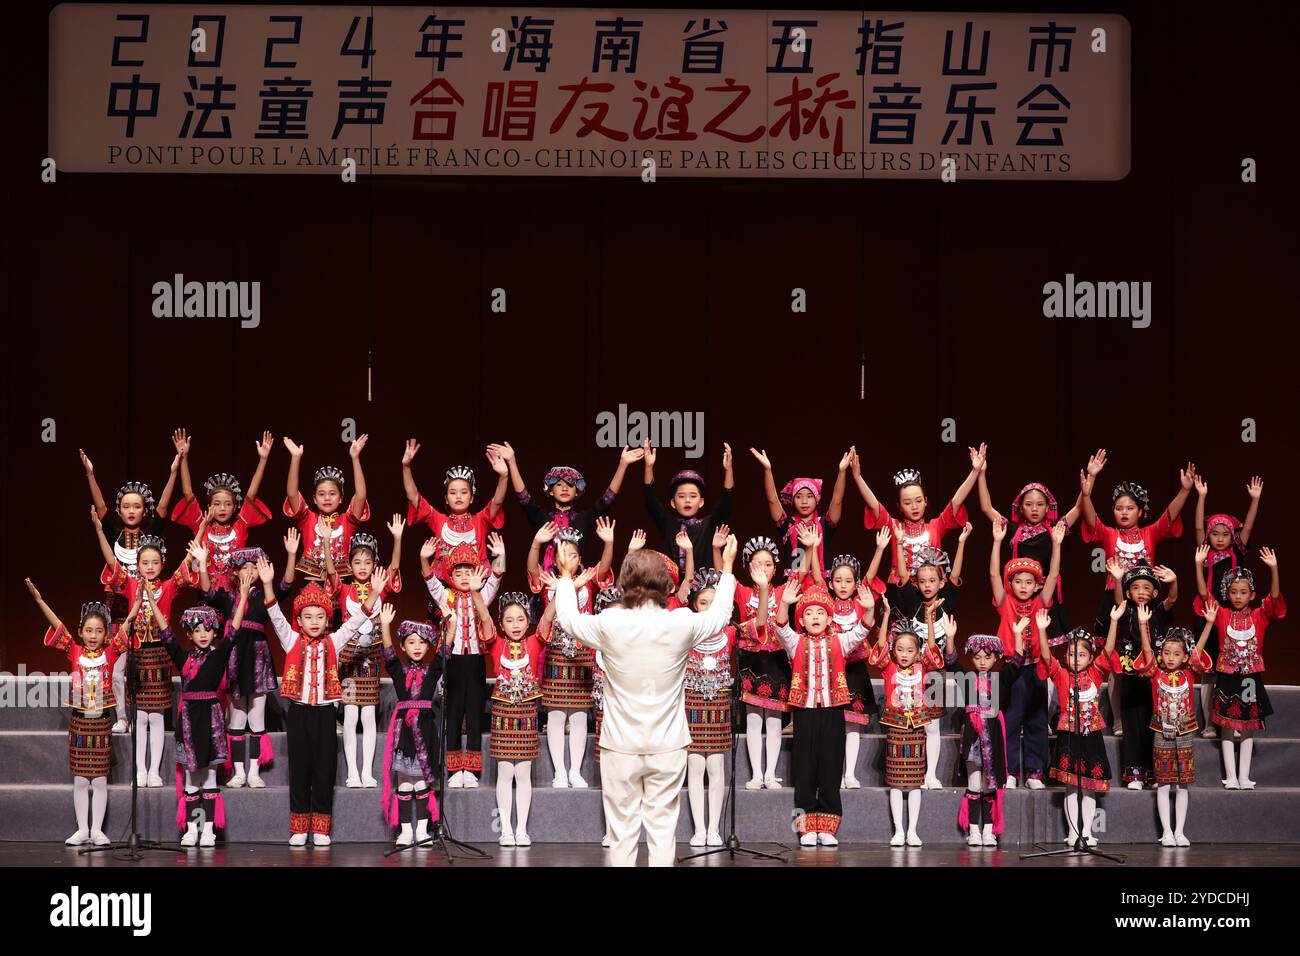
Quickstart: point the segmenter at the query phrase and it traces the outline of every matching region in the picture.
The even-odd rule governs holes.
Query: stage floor
[[[150,852],[138,863],[117,859],[115,853],[103,852],[81,855],[75,849],[52,843],[0,843],[0,867],[48,867],[93,868],[121,866],[169,867],[400,866],[447,866],[442,853],[420,848],[384,857],[387,845],[350,843],[322,849],[293,848],[280,844],[240,844],[205,850]],[[1069,856],[1023,860],[1021,854],[1035,851],[1035,847],[972,849],[943,846],[903,849],[875,846],[806,849],[770,844],[753,844],[752,849],[785,856],[783,864],[737,856],[734,862],[724,853],[680,864],[693,867],[767,866],[836,867],[1045,867],[1116,866],[1104,859]],[[1127,867],[1300,867],[1300,845],[1212,844],[1175,849],[1139,844],[1107,844],[1097,849],[1125,857]],[[528,848],[503,848],[493,844],[475,845],[490,855],[485,859],[457,855],[454,867],[599,867],[607,865],[607,851],[592,844],[536,844]],[[680,844],[679,858],[697,850]],[[639,861],[644,864],[645,852],[642,847]]]

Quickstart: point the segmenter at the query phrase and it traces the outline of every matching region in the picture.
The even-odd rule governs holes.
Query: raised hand
[[[286,553],[292,556],[298,553],[301,543],[301,537],[300,533],[296,527],[291,527],[285,534],[283,541]]]
[[[255,443],[256,450],[257,454],[260,459],[267,459],[272,448],[274,439],[272,434],[269,430],[263,432],[261,440]]]
[[[1012,630],[1014,634],[1018,639],[1022,639],[1030,623],[1028,616],[1021,616],[1012,626]],[[1040,610],[1039,614],[1043,613]]]
[[[722,548],[732,531],[727,524],[721,524],[716,527],[712,539],[712,546],[716,548]]]
[[[1110,619],[1113,621],[1119,621],[1125,613],[1127,606],[1127,600],[1122,600],[1112,608],[1110,612]]]
[[[508,443],[492,443],[487,446],[486,450],[489,455],[495,456],[501,459],[505,462],[508,462],[514,458],[514,452],[512,447]]]
[[[1247,486],[1248,495],[1253,499],[1261,498],[1263,482],[1261,476],[1253,476]]]
[[[632,534],[629,542],[628,549],[629,554],[639,550],[644,547],[646,540],[646,532],[642,529],[636,529]]]
[[[361,453],[368,441],[368,434],[362,434],[360,437],[350,443],[349,450],[349,457],[355,460],[359,457]]]
[[[504,541],[501,535],[496,532],[492,532],[487,539],[487,549],[490,554],[497,555],[504,553],[505,548]]]
[[[256,563],[257,573],[260,580],[264,585],[270,585],[274,577],[274,566],[264,557],[259,557]]]
[[[738,551],[738,544],[735,535],[729,535],[723,549],[723,558],[726,565],[730,567]]]
[[[505,459],[498,454],[495,453],[490,449],[485,453],[488,460],[492,471],[498,475],[503,476],[508,474],[508,465]]]
[[[304,450],[304,446],[297,444],[290,437],[286,436],[283,439],[283,443],[288,451],[292,458],[301,458]]]
[[[391,626],[396,617],[396,607],[392,602],[382,604],[380,615],[381,625],[387,627]]]
[[[570,542],[565,541],[559,543],[556,548],[556,564],[560,569],[564,577],[574,577],[580,565],[580,557],[576,547]]]
[[[973,530],[973,523],[967,521],[959,534],[959,543],[964,542],[969,538]],[[886,539],[886,545],[888,542]]]
[[[1185,490],[1190,491],[1194,484],[1196,476],[1196,469],[1193,462],[1188,461],[1184,469],[1180,470],[1179,477],[1181,487]]]
[[[1052,528],[1050,533],[1053,542],[1059,545],[1065,540],[1068,532],[1068,525],[1064,519],[1060,519]]]
[[[1202,616],[1208,621],[1214,621],[1220,608],[1218,602],[1212,597],[1208,597],[1203,601],[1202,612]]]
[[[650,444],[649,439],[645,439],[642,446],[643,456],[645,462],[648,467],[653,468],[657,460],[657,450]]]
[[[1167,584],[1176,579],[1176,573],[1166,566],[1160,565],[1152,569],[1155,576],[1161,582]]]
[[[770,460],[765,450],[759,450],[751,447],[750,450],[753,456],[765,470],[771,470],[771,465]]]
[[[628,446],[624,446],[620,455],[620,462],[629,465],[644,458],[646,453],[644,447],[632,448]]]
[[[434,537],[429,537],[423,544],[419,552],[419,556],[426,561],[432,559],[437,549],[437,539]]]
[[[546,543],[552,541],[560,528],[554,521],[548,521],[538,529],[534,536],[534,540],[540,543]]]
[[[1107,570],[1111,577],[1117,580],[1122,579],[1125,572],[1124,566],[1115,558],[1112,558],[1107,561],[1106,566]]]
[[[78,451],[80,460],[82,464],[86,476],[93,476],[93,464],[84,451],[85,450],[79,448]]]
[[[208,555],[208,551],[197,538],[190,541],[187,547],[187,551],[189,555],[194,561],[196,567],[201,568],[206,566]]]
[[[1275,551],[1268,547],[1261,547],[1259,552],[1260,560],[1267,566],[1271,568],[1276,568],[1278,563]]]
[[[390,533],[395,539],[399,539],[401,536],[405,527],[405,522],[400,514],[395,513],[387,526]]]
[[[483,565],[479,565],[470,570],[469,579],[470,590],[477,591],[482,590],[490,576],[487,568]]]
[[[674,539],[678,548],[685,552],[693,551],[693,544],[687,531],[683,529],[678,532]]]
[[[1137,617],[1140,625],[1148,625],[1152,615],[1152,611],[1148,605],[1139,605],[1136,609]]]
[[[1045,608],[1039,608],[1035,615],[1035,621],[1036,625],[1039,630],[1046,631],[1050,625],[1051,621],[1051,614],[1049,610]]]
[[[1196,565],[1203,565],[1207,559],[1210,550],[1210,546],[1207,541],[1196,547],[1194,555],[1194,560]]]
[[[184,428],[176,428],[172,434],[172,441],[177,454],[182,457],[187,456],[190,446],[190,438]]]
[[[1095,478],[1105,466],[1107,459],[1107,454],[1105,448],[1099,448],[1090,458],[1086,467],[1086,474],[1091,479]]]
[[[766,572],[759,569],[751,570],[751,580],[756,588],[761,589],[769,583],[769,579]]]
[[[875,597],[873,592],[869,586],[864,582],[859,582],[857,589],[857,599],[859,604],[865,609],[869,610],[875,606]]]
[[[371,577],[371,587],[370,594],[373,600],[378,600],[378,595],[381,595],[385,588],[390,576],[387,568],[382,566],[375,569]]]
[[[1208,492],[1208,485],[1199,474],[1195,476],[1194,482],[1194,486],[1197,492],[1200,497],[1205,497]]]
[[[599,539],[606,543],[613,543],[615,535],[615,521],[605,516],[600,516],[596,522],[596,533]]]
[[[722,459],[722,463],[724,470],[728,470],[732,468],[733,460],[733,456],[732,449],[729,443],[723,442],[724,449]]]
[[[848,469],[852,462],[853,453],[852,448],[843,454],[838,465],[838,471],[842,473]]]
[[[90,517],[92,525],[98,530],[102,530],[102,522],[99,516],[96,508],[92,505],[90,509]]]
[[[418,440],[412,438],[405,441],[404,449],[402,459],[402,466],[408,466],[411,464],[418,453],[420,446]],[[488,446],[490,451],[493,446]]]
[[[875,537],[876,543],[878,548],[887,548],[892,539],[892,531],[890,526],[886,524],[879,529]]]
[[[42,600],[40,593],[30,578],[24,578],[24,582],[29,592],[38,603]]]
[[[1006,538],[1008,530],[1008,522],[1004,519],[1000,521],[993,522],[992,530],[994,541],[1001,542]]]

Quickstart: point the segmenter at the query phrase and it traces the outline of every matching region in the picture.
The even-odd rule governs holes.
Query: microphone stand
[[[723,846],[710,849],[678,858],[678,863],[726,852],[733,862],[738,852],[752,858],[785,862],[785,857],[755,850],[744,846],[739,839],[736,830],[736,755],[739,743],[741,706],[737,643],[736,653],[727,657],[732,678],[731,695],[731,715],[732,745],[730,759],[730,774],[727,799],[729,803],[729,830]]]
[[[1108,854],[1089,846],[1084,836],[1083,793],[1081,768],[1079,762],[1082,757],[1082,746],[1080,742],[1078,761],[1074,756],[1073,745],[1081,740],[1081,708],[1079,704],[1079,672],[1070,670],[1071,679],[1070,698],[1074,715],[1074,737],[1070,744],[1069,753],[1072,772],[1075,778],[1076,809],[1077,811],[1075,825],[1076,837],[1072,845],[1066,848],[1021,854],[1020,860],[1061,856],[1071,856],[1079,854],[1105,859],[1122,865],[1127,861],[1123,856]],[[1033,845],[1041,848],[1040,842]],[[1073,651],[1072,646],[1067,654]]]
[[[450,865],[458,859],[490,859],[491,855],[478,847],[455,839],[446,823],[448,806],[445,796],[447,789],[447,759],[449,732],[447,717],[446,686],[451,647],[450,639],[444,638],[439,653],[442,660],[442,671],[434,697],[441,702],[439,719],[440,761],[439,785],[434,795],[439,799],[439,815],[437,821],[431,821],[431,831],[428,837],[404,846],[395,846],[383,854],[385,858],[401,852],[419,847],[438,847]],[[453,853],[452,847],[459,848],[469,854],[458,856]]]
[[[131,778],[131,804],[129,830],[124,839],[100,846],[87,847],[78,850],[78,856],[98,852],[124,850],[124,854],[115,858],[123,861],[138,862],[144,859],[144,851],[172,852],[179,849],[179,842],[175,847],[165,846],[159,841],[143,840],[138,831],[138,768],[133,767]],[[137,752],[138,712],[135,708],[137,676],[135,654],[135,623],[133,620],[127,639],[126,671],[127,713],[131,714],[131,747],[132,761]],[[151,601],[144,600],[138,613],[143,613],[147,606],[153,614]],[[147,585],[141,580],[141,585],[147,594]]]

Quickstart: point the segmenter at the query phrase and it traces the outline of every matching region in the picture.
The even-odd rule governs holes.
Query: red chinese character
[[[811,134],[815,125],[821,139],[825,140],[830,134],[827,120],[823,113],[827,106],[833,104],[839,110],[856,109],[856,101],[847,100],[850,91],[825,89],[828,84],[839,77],[839,73],[830,73],[817,80],[816,87],[824,88],[813,103],[813,109],[802,108],[803,102],[812,96],[813,89],[800,89],[797,75],[792,78],[792,87],[790,95],[778,99],[772,104],[777,107],[786,106],[790,107],[771,127],[771,135],[780,136],[783,127],[788,125],[791,141],[797,141],[801,135]],[[843,116],[836,117],[833,153],[838,156],[842,153]]]
[[[535,126],[538,80],[511,80],[507,83],[499,82],[489,83],[482,133],[483,137],[498,137],[503,140],[532,140]]]
[[[751,87],[747,85],[738,85],[733,78],[728,77],[724,81],[724,86],[706,87],[704,92],[737,93],[724,108],[705,124],[703,132],[717,135],[734,142],[754,142],[764,134],[764,126],[761,124],[749,133],[735,133],[721,128],[721,124],[727,120],[751,94]]]
[[[456,115],[455,110],[419,110],[414,113],[412,139],[417,140],[453,140]],[[449,82],[440,77],[434,79],[412,98],[409,105],[419,104],[426,106],[447,106],[453,104],[464,106],[464,100]],[[426,122],[440,123],[441,127],[426,128]],[[445,92],[439,94],[434,91],[441,87]]]
[[[672,75],[665,85],[669,90],[678,91],[678,95],[666,96],[659,107],[656,123],[653,128],[646,128],[643,124],[650,105],[649,99],[658,99],[660,95],[658,86],[650,86],[650,98],[638,96],[632,98],[640,105],[633,133],[637,139],[651,139],[678,141],[689,141],[697,138],[697,134],[689,132],[689,117],[687,106],[693,99],[693,90]],[[639,90],[646,91],[647,83],[636,79],[635,84]]]
[[[549,131],[552,135],[560,131],[572,110],[584,93],[611,93],[615,84],[608,82],[592,83],[584,76],[577,84],[561,85],[559,89],[565,91],[572,91],[572,95],[551,125]],[[594,132],[620,142],[628,140],[628,134],[602,125],[611,108],[609,103],[601,101],[587,104],[587,108],[592,110],[592,114],[582,117],[577,135],[581,137]]]

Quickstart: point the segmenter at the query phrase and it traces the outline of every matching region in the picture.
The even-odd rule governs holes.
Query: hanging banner
[[[49,150],[60,171],[123,173],[339,173],[350,160],[357,174],[900,178],[1116,180],[1126,176],[1130,162],[1130,34],[1127,20],[1117,15],[675,10],[266,6],[61,5],[51,15]]]

